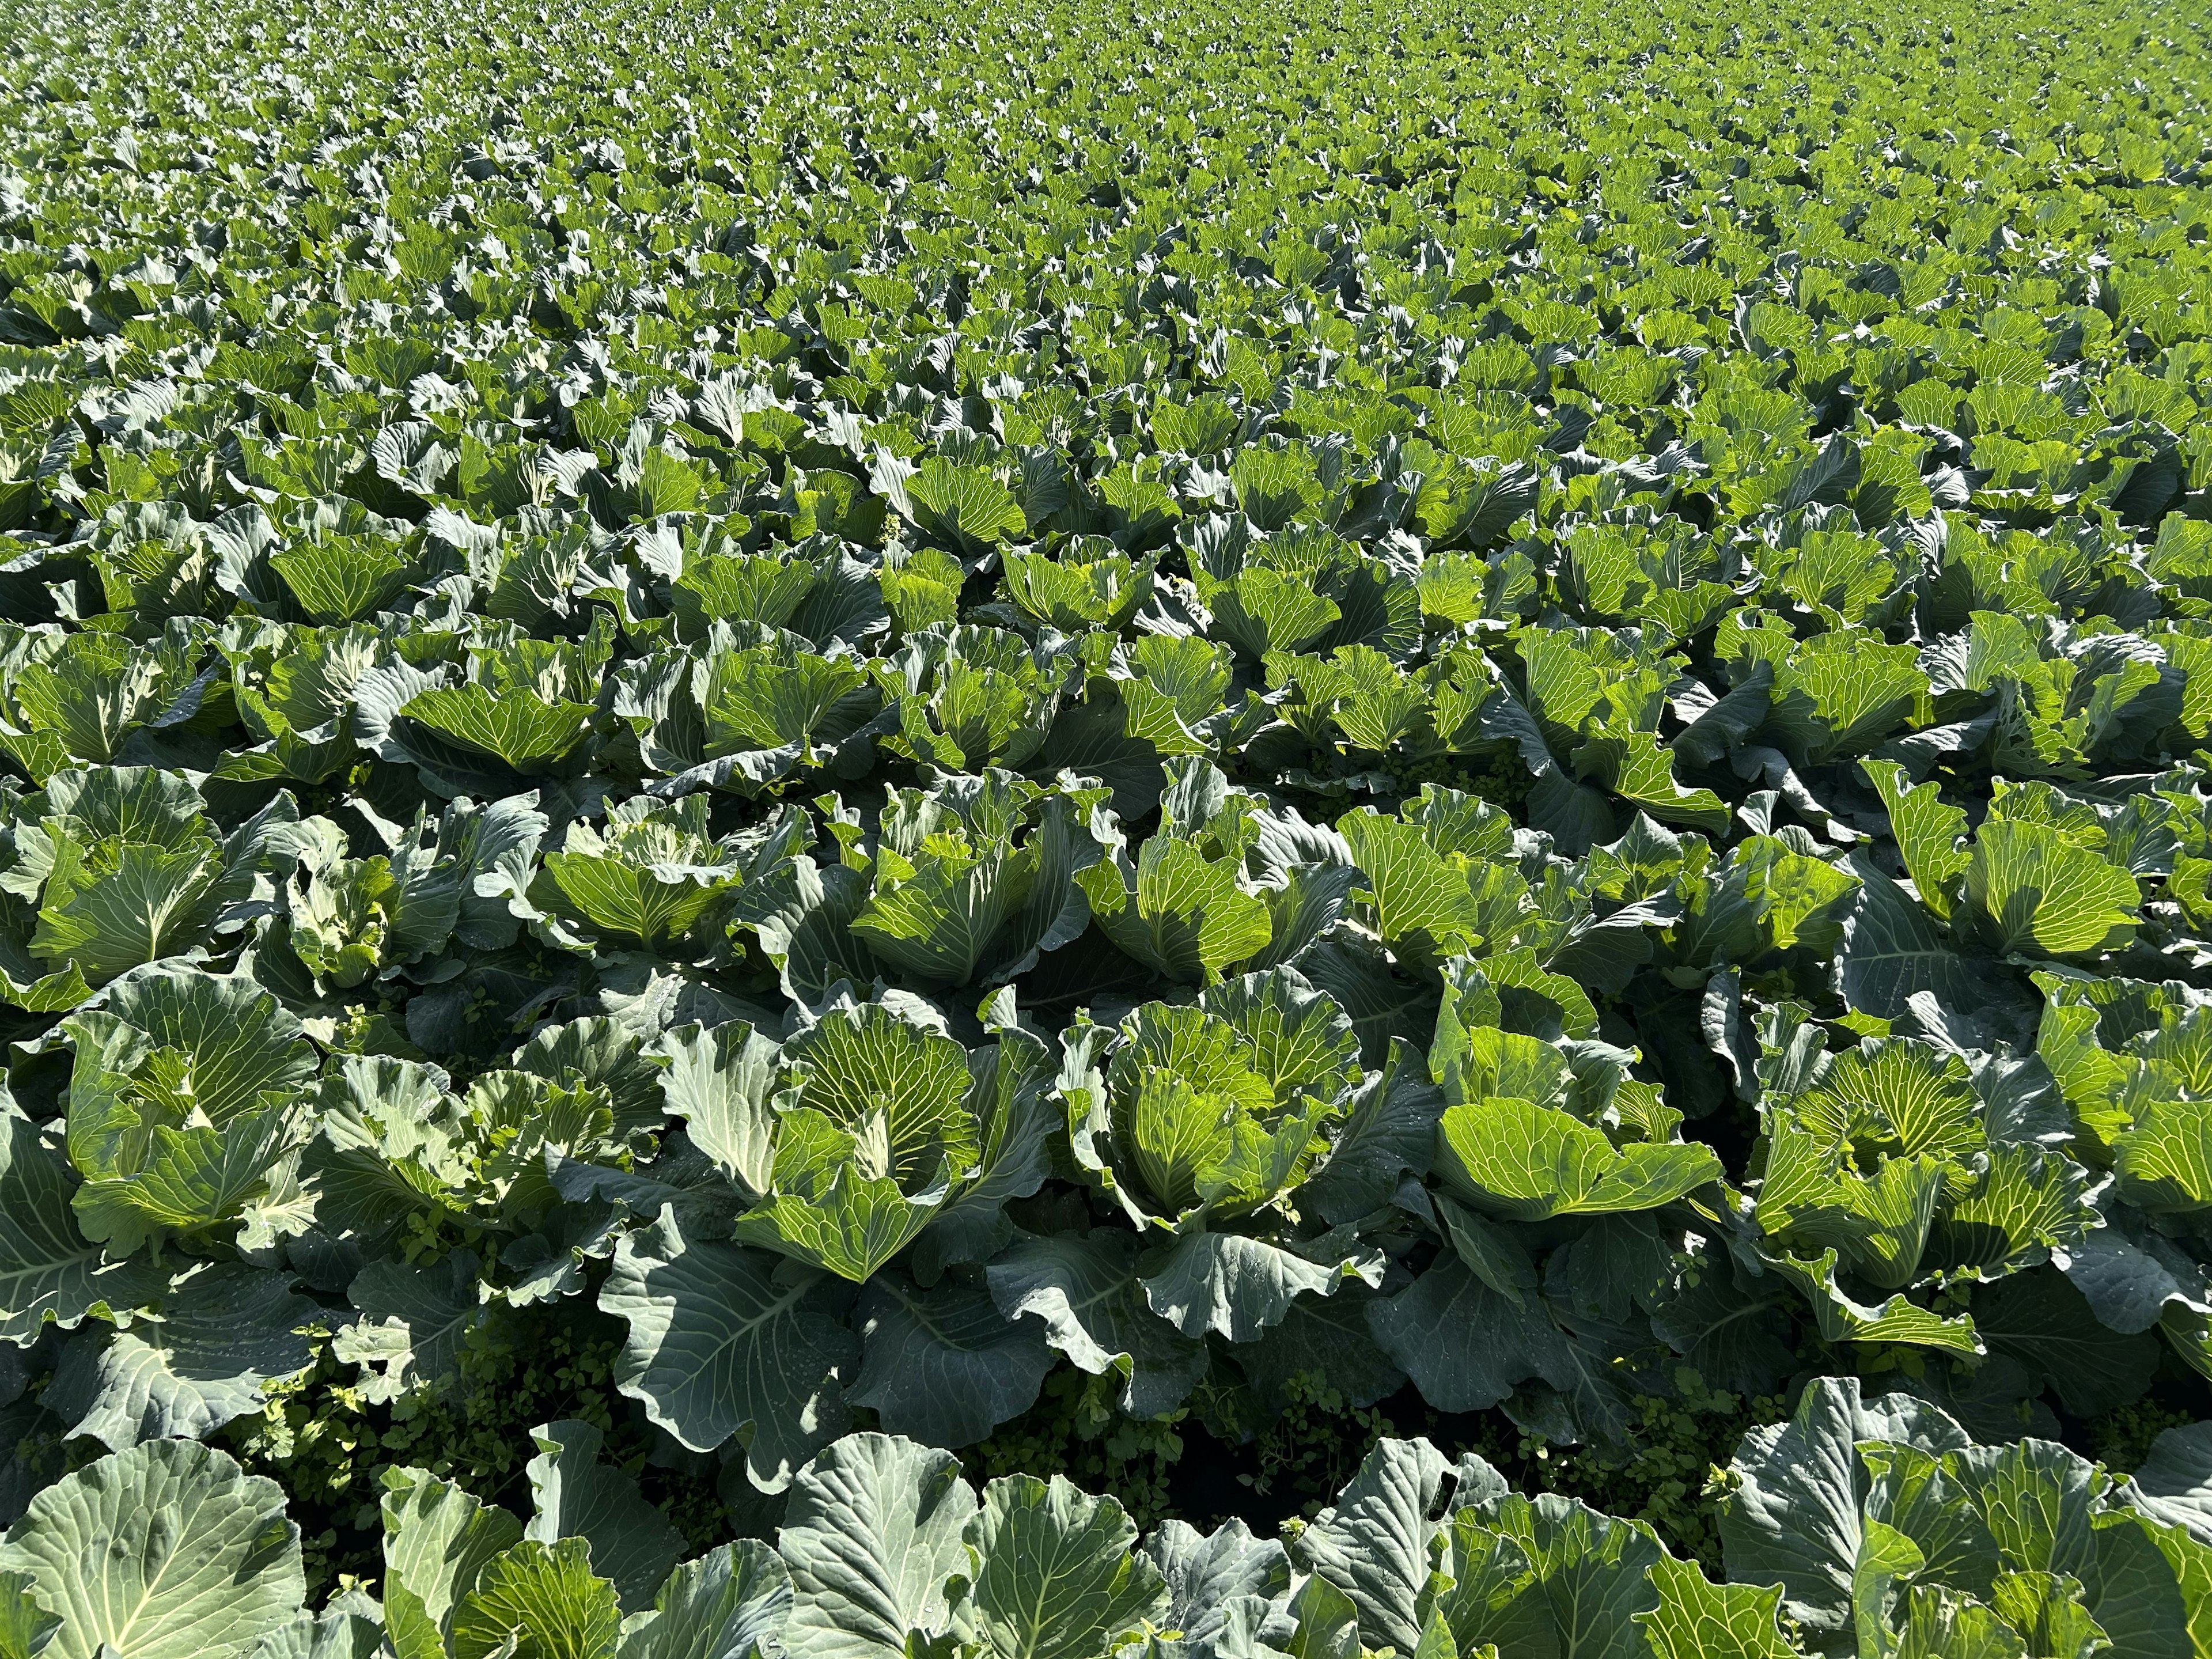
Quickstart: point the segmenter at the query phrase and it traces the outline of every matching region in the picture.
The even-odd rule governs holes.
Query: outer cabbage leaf
[[[765,1491],[781,1490],[806,1454],[834,1436],[843,1406],[836,1378],[854,1363],[856,1345],[812,1274],[786,1283],[774,1275],[774,1259],[732,1244],[688,1240],[672,1206],[652,1228],[623,1237],[599,1303],[603,1310],[629,1321],[629,1334],[617,1366],[622,1392],[643,1401],[652,1419],[695,1450],[710,1450],[750,1426],[744,1462],[753,1482]]]
[[[89,1313],[126,1321],[134,1310],[150,1304],[166,1287],[167,1274],[143,1261],[111,1261],[80,1233],[70,1200],[73,1180],[65,1161],[42,1143],[38,1127],[17,1114],[0,1115],[0,1336],[22,1346],[35,1342],[48,1321],[74,1329]]]
[[[290,1291],[287,1275],[234,1265],[207,1266],[182,1278],[165,1301],[161,1316],[107,1334],[104,1341],[89,1328],[77,1334],[47,1390],[46,1405],[73,1425],[71,1433],[94,1437],[119,1451],[144,1440],[165,1437],[203,1437],[235,1418],[258,1413],[265,1405],[263,1383],[295,1377],[314,1362],[314,1344],[299,1330],[318,1319],[316,1305]]]
[[[658,1592],[682,1551],[682,1538],[664,1515],[641,1497],[633,1477],[599,1459],[605,1435],[596,1425],[566,1419],[533,1430],[531,1437],[538,1452],[526,1467],[536,1510],[524,1536],[550,1547],[564,1538],[580,1537],[590,1543],[592,1564],[598,1576],[612,1581],[625,1608],[640,1609]]]
[[[776,1638],[789,1615],[793,1597],[791,1573],[774,1548],[757,1540],[742,1540],[719,1547],[678,1567],[659,1590],[653,1608],[623,1620],[621,1659],[746,1659]]]
[[[849,1395],[854,1404],[872,1409],[887,1431],[916,1436],[927,1445],[969,1445],[1030,1408],[1054,1361],[1042,1331],[1032,1322],[1006,1319],[981,1287],[947,1279],[925,1290],[901,1282],[902,1274],[878,1274],[862,1293],[858,1311],[865,1355]]]
[[[963,1535],[979,1507],[954,1458],[901,1437],[864,1433],[842,1439],[796,1474],[780,1544],[791,1571],[794,1607],[782,1643],[793,1659],[902,1659],[917,1633],[925,1641],[945,1633],[953,1618],[953,1580],[973,1570]]]
[[[968,1522],[964,1535],[978,1562],[964,1613],[984,1650],[1002,1659],[1073,1659],[1111,1647],[1164,1612],[1168,1592],[1157,1566],[1134,1549],[1138,1532],[1115,1498],[1084,1494],[1064,1478],[1018,1475],[994,1480],[985,1491],[981,1508]]]
[[[60,1620],[42,1651],[54,1659],[94,1659],[103,1650],[130,1659],[236,1659],[289,1621],[306,1599],[297,1526],[283,1517],[283,1493],[273,1480],[244,1474],[228,1455],[190,1441],[157,1438],[70,1475],[33,1498],[27,1513],[0,1544],[0,1571],[27,1574],[34,1600]]]
[[[1858,1379],[1818,1379],[1806,1389],[1790,1423],[1750,1431],[1730,1466],[1735,1486],[1722,1506],[1719,1526],[1731,1580],[1740,1583],[1782,1583],[1785,1608],[1825,1650],[1834,1647],[1849,1629],[1871,1478],[1858,1460],[1857,1443],[1878,1439],[1937,1454],[1970,1444],[1963,1430],[1936,1409],[1900,1395],[1863,1403]]]
[[[994,1303],[1009,1322],[1033,1316],[1042,1322],[1048,1343],[1081,1370],[1097,1376],[1114,1373],[1119,1379],[1118,1400],[1124,1412],[1139,1418],[1157,1417],[1181,1404],[1206,1370],[1207,1353],[1203,1344],[1186,1338],[1152,1311],[1138,1268],[1139,1246],[1133,1237],[1117,1230],[1099,1230],[1085,1237],[1070,1235],[1018,1240],[988,1265],[986,1276]]]

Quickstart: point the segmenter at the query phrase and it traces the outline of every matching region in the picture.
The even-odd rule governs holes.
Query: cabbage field
[[[615,1],[586,9],[511,0],[0,0],[0,1606],[1,1659],[2178,1659],[2212,1654],[2212,10],[2197,2],[1614,1]]]

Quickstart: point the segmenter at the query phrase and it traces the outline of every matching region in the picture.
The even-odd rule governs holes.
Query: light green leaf
[[[544,771],[573,750],[586,734],[592,713],[591,706],[560,698],[547,698],[525,687],[509,686],[498,690],[472,680],[456,687],[441,687],[420,692],[405,702],[399,713],[440,735],[478,753],[495,757],[517,772],[530,775]]]
[[[1291,1598],[1289,1610],[1295,1622],[1293,1634],[1284,1650],[1293,1659],[1358,1659],[1362,1651],[1358,1610],[1351,1597],[1317,1573],[1310,1576]],[[1468,1659],[1484,1659],[1484,1656],[1470,1656]]]
[[[1672,750],[1652,732],[1595,732],[1571,753],[1571,758],[1581,778],[1600,783],[1656,820],[1717,836],[1726,832],[1729,807],[1709,788],[1685,788],[1674,776]]]
[[[383,544],[365,537],[332,536],[325,539],[304,541],[270,554],[268,561],[310,620],[319,623],[348,623],[372,615],[399,593],[408,582],[406,562]]]
[[[981,777],[946,777],[930,790],[896,790],[882,821],[883,845],[873,872],[872,896],[850,926],[875,954],[902,973],[927,985],[1003,981],[1034,965],[1038,953],[1066,945],[1081,933],[1091,912],[1075,878],[1097,864],[1099,842],[1077,823],[1079,802],[1060,794],[1044,796],[1011,774],[994,769]]]
[[[1758,1223],[1770,1235],[1815,1249],[1832,1241],[1854,1272],[1881,1289],[1899,1290],[1915,1282],[1946,1180],[1944,1164],[1929,1157],[1882,1159],[1872,1176],[1863,1176],[1837,1153],[1820,1154],[1809,1136],[1784,1127],[1769,1142],[1768,1173],[1759,1198]]]
[[[817,750],[831,750],[874,714],[878,699],[859,667],[848,658],[818,656],[787,636],[770,643],[711,653],[695,671],[707,758],[754,757],[740,769],[756,785],[797,765],[811,763]]]
[[[58,1616],[41,1610],[32,1592],[32,1577],[23,1571],[0,1572],[0,1659],[36,1659],[60,1623]]]
[[[1893,1659],[2027,1659],[2027,1651],[2019,1635],[1995,1611],[1947,1587],[1939,1585],[1914,1585],[1911,1591],[1903,1630],[1896,1635]]]
[[[1492,1097],[1453,1106],[1443,1114],[1438,1130],[1437,1166],[1443,1180],[1479,1207],[1510,1220],[1534,1221],[1565,1214],[1597,1214],[1652,1209],[1674,1201],[1724,1174],[1717,1155],[1702,1144],[1631,1144],[1616,1148],[1602,1131],[1583,1123],[1565,1110],[1508,1097]]]
[[[662,1513],[642,1498],[633,1476],[599,1460],[604,1433],[595,1424],[564,1419],[530,1431],[538,1452],[525,1467],[536,1510],[524,1536],[550,1547],[564,1538],[580,1537],[589,1542],[593,1571],[612,1582],[624,1607],[635,1611],[656,1594],[682,1552],[684,1540]]]
[[[1251,1042],[1253,1068],[1267,1079],[1278,1100],[1286,1103],[1304,1094],[1332,1101],[1344,1086],[1358,1051],[1349,1018],[1334,998],[1316,989],[1292,969],[1280,968],[1240,975],[1201,993],[1198,1006],[1226,1021]]]
[[[1079,1164],[1093,1174],[1141,1224],[1154,1216],[1183,1217],[1201,1211],[1229,1215],[1258,1210],[1297,1182],[1323,1147],[1320,1123],[1334,1111],[1334,1102],[1300,1095],[1279,1103],[1272,1083],[1253,1068],[1265,1052],[1235,1025],[1200,1006],[1147,1003],[1122,1021],[1121,1041],[1105,1069],[1103,1089],[1093,1080],[1079,1088],[1063,1079],[1072,1145]]]
[[[544,872],[567,904],[557,907],[579,914],[598,929],[649,951],[660,949],[689,932],[718,899],[729,878],[721,871],[659,866],[643,868],[619,859],[566,849],[544,855]],[[576,825],[569,831],[571,848],[586,826]]]
[[[1775,837],[1755,836],[1741,842],[1730,857],[1731,868],[1744,871],[1744,892],[1771,946],[1777,951],[1802,947],[1823,957],[1832,951],[1841,938],[1842,923],[1857,889],[1858,878],[1844,867],[1796,850]]]
[[[973,1571],[963,1534],[978,1510],[975,1493],[960,1477],[957,1460],[902,1437],[870,1433],[849,1436],[806,1465],[794,1478],[781,1538],[781,1553],[789,1565],[795,1602],[781,1644],[793,1659],[905,1659],[911,1635],[934,1638],[948,1629],[952,1617],[953,1580]]]
[[[1938,1223],[1937,1237],[1954,1269],[1992,1278],[2021,1267],[2036,1265],[2053,1249],[2075,1246],[2101,1222],[2089,1195],[2092,1182],[2088,1171],[2059,1152],[2033,1146],[2001,1146],[1990,1151],[1987,1168],[1972,1190],[1956,1200]]]
[[[770,1249],[855,1283],[864,1283],[914,1241],[941,1212],[946,1189],[941,1184],[910,1197],[890,1176],[866,1176],[849,1163],[837,1168],[826,1188],[799,1193],[781,1193],[738,1218],[733,1236],[738,1242]]]
[[[1865,1517],[1856,1559],[1852,1566],[1850,1607],[1852,1626],[1861,1653],[1892,1654],[1895,1645],[1896,1608],[1908,1594],[1911,1581],[1928,1568],[1924,1553],[1907,1534],[1873,1516]]]
[[[1953,908],[1958,877],[1967,868],[1972,855],[1962,842],[1967,820],[1965,811],[1942,801],[1938,786],[1932,781],[1907,788],[1905,769],[1893,761],[1862,761],[1859,768],[1875,787],[1890,817],[1893,834],[1921,902],[1938,918],[1948,920]]]
[[[1646,1630],[1656,1659],[1794,1659],[1797,1650],[1782,1633],[1777,1619],[1782,1597],[1781,1588],[1730,1583],[1712,1584],[1695,1562],[1683,1562],[1664,1554],[1651,1567],[1651,1580],[1659,1595],[1659,1606],[1634,1615]]]
[[[678,1566],[659,1589],[653,1608],[623,1621],[620,1659],[752,1659],[782,1632],[793,1600],[790,1571],[771,1546],[757,1540],[745,1539],[719,1547]]]
[[[514,1545],[486,1564],[475,1588],[462,1597],[451,1622],[450,1645],[453,1659],[493,1659],[493,1656],[512,1656],[512,1659],[612,1659],[619,1639],[621,1615],[614,1585],[590,1571],[590,1545],[581,1538],[567,1538],[550,1547],[531,1539]]]
[[[775,1085],[779,1046],[744,1021],[733,1021],[709,1030],[694,1024],[669,1031],[648,1054],[665,1064],[660,1084],[669,1113],[685,1121],[690,1141],[749,1199],[766,1195],[773,1176],[775,1114],[769,1102]]]
[[[1146,840],[1133,866],[1121,853],[1077,874],[1099,929],[1119,948],[1157,973],[1189,983],[1211,983],[1226,968],[1263,950],[1273,938],[1273,926],[1265,901],[1239,884],[1240,863],[1234,858],[1211,859],[1194,842],[1162,835]]]
[[[88,860],[71,869],[66,881],[52,878],[29,945],[33,952],[57,965],[73,968],[94,983],[104,982],[132,967],[181,951],[201,941],[214,913],[213,893],[223,867],[214,843],[204,841],[173,851],[135,842],[103,843]]]
[[[20,941],[0,933],[0,1000],[31,1013],[64,1013],[88,1000],[92,988],[80,970],[73,965],[57,972],[44,972],[33,963]]]
[[[1071,635],[1090,627],[1119,632],[1152,594],[1154,558],[1133,560],[1103,540],[1086,538],[1062,549],[1056,558],[1040,552],[1009,552],[1004,556],[1004,589],[1008,598],[1027,615]]]
[[[1878,1036],[1869,1040],[1819,1069],[1817,1081],[1796,1092],[1790,1106],[1796,1120],[1827,1145],[1863,1139],[1895,1154],[1929,1156],[1957,1164],[1984,1146],[1988,1136],[1981,1120],[1982,1107],[1964,1060],[1923,1041]]]
[[[2082,1603],[2083,1588],[2073,1577],[2039,1571],[2001,1573],[1990,1598],[1994,1612],[2021,1638],[2029,1653],[2054,1659],[2090,1659],[2095,1653],[2110,1650],[2111,1642]]]
[[[1224,581],[1200,581],[1200,597],[1212,612],[1212,633],[1257,661],[1272,652],[1293,651],[1319,637],[1341,614],[1336,601],[1314,591],[1308,579],[1255,566],[1243,570]]]
[[[1879,1304],[1858,1302],[1838,1285],[1838,1249],[1830,1246],[1817,1259],[1806,1260],[1786,1253],[1767,1257],[1770,1265],[1800,1286],[1810,1300],[1816,1325],[1826,1340],[1904,1343],[1978,1357],[1984,1350],[1969,1314],[1948,1316],[1912,1304],[1901,1291]]]
[[[523,1527],[512,1515],[419,1469],[403,1468],[386,1472],[380,1504],[388,1619],[404,1642],[426,1635],[429,1659],[441,1659],[443,1634],[464,1595],[475,1587],[486,1565],[521,1538]]]
[[[446,1075],[434,1067],[383,1056],[343,1055],[307,1097],[322,1133],[303,1158],[318,1194],[318,1220],[326,1230],[375,1232],[412,1212],[458,1206],[475,1184],[475,1172],[465,1160],[456,1118],[459,1103],[445,1092]]]
[[[2130,1126],[2113,1139],[2113,1165],[2126,1200],[2152,1214],[2186,1212],[2212,1206],[2212,1102],[2155,1096],[2141,1103]]]
[[[1471,951],[1483,941],[1482,920],[1464,859],[1455,862],[1432,847],[1423,827],[1364,810],[1346,815],[1336,826],[1351,847],[1353,860],[1365,877],[1365,886],[1354,893],[1373,905],[1381,937],[1395,951],[1425,964]]]
[[[75,1050],[70,1083],[68,1146],[72,1164],[88,1177],[130,1174],[137,1169],[155,1124],[178,1125],[197,1113],[217,1129],[260,1105],[264,1091],[292,1096],[313,1076],[317,1060],[295,1017],[252,980],[166,966],[111,988],[101,1008],[79,1013],[61,1025]]]
[[[969,1521],[964,1537],[979,1559],[967,1610],[984,1650],[1000,1659],[1080,1659],[1115,1647],[1120,1638],[1165,1610],[1167,1590],[1157,1566],[1134,1549],[1138,1532],[1115,1498],[1085,1494],[1060,1475],[1048,1480],[1018,1474],[992,1481],[985,1491],[981,1510]]]
[[[250,1205],[286,1178],[279,1163],[304,1143],[311,1129],[302,1112],[270,1097],[270,1104],[231,1119],[219,1129],[199,1125],[180,1131],[159,1121],[151,1125],[138,1169],[126,1175],[96,1176],[78,1188],[71,1200],[86,1236],[102,1241],[114,1255],[131,1255],[149,1241],[204,1232],[237,1220]]]
[[[291,1621],[306,1596],[297,1526],[284,1519],[284,1494],[273,1480],[245,1475],[225,1453],[186,1440],[157,1439],[102,1458],[37,1494],[0,1547],[0,1571],[27,1574],[38,1605],[61,1620],[43,1650],[43,1659],[95,1659],[105,1651],[123,1659],[234,1659]]]
[[[981,467],[959,464],[933,455],[924,459],[916,471],[904,481],[905,493],[921,511],[916,515],[926,527],[946,537],[962,551],[973,554],[1026,532],[1028,520],[1017,497],[992,472]]]
[[[1485,1522],[1483,1507],[1471,1504],[1455,1508],[1433,1541],[1437,1570],[1417,1604],[1426,1609],[1422,1646],[1428,1647],[1441,1635],[1455,1651],[1553,1652],[1558,1644],[1550,1609],[1524,1550],[1518,1543]]]
[[[781,1054],[799,1081],[797,1104],[813,1109],[845,1130],[856,1134],[879,1120],[888,1145],[892,1176],[908,1191],[936,1172],[939,1159],[949,1172],[965,1172],[976,1156],[978,1129],[965,1103],[969,1074],[963,1046],[941,1033],[909,1022],[880,1004],[836,1011],[786,1040]]]
[[[1765,729],[1797,766],[1816,765],[1866,751],[1911,719],[1929,694],[1929,677],[1918,666],[1918,647],[1906,643],[1891,644],[1872,629],[1843,629],[1813,635],[1791,645],[1787,659],[1776,663],[1776,680]]]
[[[1978,833],[1966,874],[1961,902],[1961,927],[1996,950],[2055,956],[2087,953],[2123,945],[2132,933],[2142,897],[2135,877],[2043,823],[1993,817]]]
[[[2099,1511],[2106,1480],[2101,1470],[2061,1445],[2032,1438],[2010,1444],[1966,1448],[1956,1457],[1957,1474],[1990,1529],[2002,1564],[2010,1571],[2062,1573],[2081,1580],[2087,1609],[2120,1652],[2163,1659],[2185,1659],[2191,1651],[2185,1607],[2163,1553],[2132,1514]]]

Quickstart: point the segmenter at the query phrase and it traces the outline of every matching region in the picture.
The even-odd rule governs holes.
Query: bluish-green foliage
[[[204,1480],[241,1528],[266,1494],[164,1443],[219,1441],[290,1483],[319,1574],[380,1559],[388,1504],[446,1504],[409,1468],[514,1504],[540,1457],[635,1474],[691,1537],[771,1528],[799,1471],[854,1427],[1127,1492],[1149,1522],[1192,1446],[1238,1446],[1255,1500],[1310,1509],[1395,1431],[1432,1426],[1539,1486],[1606,1499],[1711,1565],[1735,1547],[1705,1468],[1793,1402],[1864,1376],[1955,1486],[2057,1440],[2128,1463],[2203,1403],[2212,1351],[2212,227],[2203,8],[1615,3],[1057,6],[401,3],[0,4],[0,1513],[110,1452],[131,1481]],[[1776,1566],[1808,1640],[1932,1654],[2000,1619],[2036,1652],[2081,1651],[2060,1591],[2123,1566],[2003,1564],[1945,1580],[1875,1520],[1823,1559],[1870,1613]],[[573,1551],[556,1517],[383,1627],[490,1654],[533,1595],[575,1596],[580,1655],[659,1577]],[[1367,1648],[1512,1641],[1397,1604],[1357,1610]],[[1017,1480],[977,1526],[1119,1527]],[[1126,1583],[1070,1652],[1154,1618]],[[1025,1648],[975,1578],[967,1640]],[[579,1490],[635,1521],[637,1490],[579,1473]]]

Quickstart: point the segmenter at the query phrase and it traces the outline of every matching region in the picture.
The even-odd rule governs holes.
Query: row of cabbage
[[[1316,1366],[1362,1405],[1413,1381],[1443,1411],[1499,1405],[1549,1438],[1615,1437],[1683,1358],[1716,1386],[1764,1393],[1798,1368],[1804,1341],[1932,1350],[1924,1386],[1988,1422],[2041,1393],[2081,1417],[2137,1397],[2168,1346],[2207,1370],[2207,1012],[2199,993],[2078,964],[2186,939],[2185,865],[2209,867],[2204,802],[2182,774],[2106,807],[2039,782],[2003,789],[1972,836],[1932,787],[1869,767],[1893,805],[1908,881],[1794,824],[1741,836],[1726,853],[1645,817],[1576,860],[1479,799],[1431,786],[1393,815],[1363,807],[1319,827],[1191,758],[1166,768],[1158,827],[1132,850],[1101,784],[1044,787],[995,770],[895,792],[867,825],[834,797],[716,839],[703,797],[635,796],[552,841],[534,794],[394,824],[356,799],[343,810],[388,850],[353,858],[340,823],[276,799],[228,829],[182,775],[140,768],[63,771],[15,803],[4,886],[40,942],[165,911],[177,925],[151,962],[78,951],[34,984],[70,1010],[18,1052],[0,1218],[19,1414],[109,1444],[208,1431],[264,1407],[264,1383],[304,1371],[321,1339],[386,1392],[447,1386],[465,1333],[503,1306],[582,1295],[628,1322],[621,1388],[687,1447],[737,1456],[772,1491],[860,1404],[894,1431],[962,1446],[1027,1409],[1056,1362],[1112,1376],[1131,1414],[1169,1412],[1224,1358],[1262,1405]],[[1751,1108],[1759,1134],[1741,1169],[1686,1129],[1686,1113]]]
[[[775,1538],[744,1538],[678,1565],[680,1540],[580,1421],[535,1430],[528,1522],[418,1468],[392,1471],[380,1501],[382,1578],[310,1607],[282,1490],[206,1446],[163,1440],[104,1457],[45,1492],[0,1544],[7,1650],[24,1656],[243,1659],[478,1659],[501,1652],[605,1659],[890,1659],[920,1651],[978,1659],[1347,1659],[1395,1652],[1444,1659],[1583,1653],[1678,1659],[1790,1659],[1802,1653],[1912,1656],[1912,1659],[2083,1659],[2098,1652],[2187,1659],[2212,1635],[2212,1468],[2200,1431],[2169,1431],[2136,1480],[2121,1481],[2048,1440],[1981,1445],[1942,1412],[1905,1395],[1863,1401],[1856,1381],[1809,1388],[1792,1421],[1748,1435],[1728,1471],[1723,1517],[1729,1578],[1716,1584],[1644,1526],[1550,1493],[1526,1496],[1472,1452],[1452,1461],[1425,1440],[1381,1440],[1332,1506],[1279,1540],[1228,1520],[1208,1534],[1174,1520],[1142,1539],[1115,1498],[1087,1495],[1062,1477],[1000,1476],[976,1493],[952,1455],[895,1436],[856,1433],[826,1448],[798,1473]]]
[[[2203,19],[2151,3],[2095,32],[2042,3],[1939,16],[1863,5],[1529,3],[1021,9],[887,0],[793,11],[628,0],[586,17],[481,3],[1,4],[0,520],[0,1022],[9,1042],[0,1212],[0,1512],[98,1483],[66,1468],[216,1468],[171,1440],[233,1435],[311,1369],[398,1413],[456,1389],[469,1345],[532,1309],[625,1332],[617,1382],[666,1456],[724,1460],[741,1498],[793,1491],[850,1425],[958,1448],[1024,1414],[1065,1365],[1139,1419],[1188,1408],[1232,1440],[1320,1381],[1360,1409],[1412,1388],[1439,1413],[1501,1408],[1534,1441],[1619,1443],[1686,1372],[1741,1395],[1857,1370],[1901,1380],[1988,1439],[2064,1433],[2146,1393],[2197,1402],[2210,1371],[2212,866],[2212,453]],[[2006,1626],[2039,1650],[2163,1650],[2041,1545],[1986,1575],[1881,1604],[1850,1639],[1883,1659]],[[1859,1547],[1793,1616],[1832,1646]],[[1415,1652],[1434,1622],[1410,1602],[1357,1639]],[[540,1637],[472,1613],[470,1658]],[[1515,1643],[1451,1614],[1434,1648]]]

